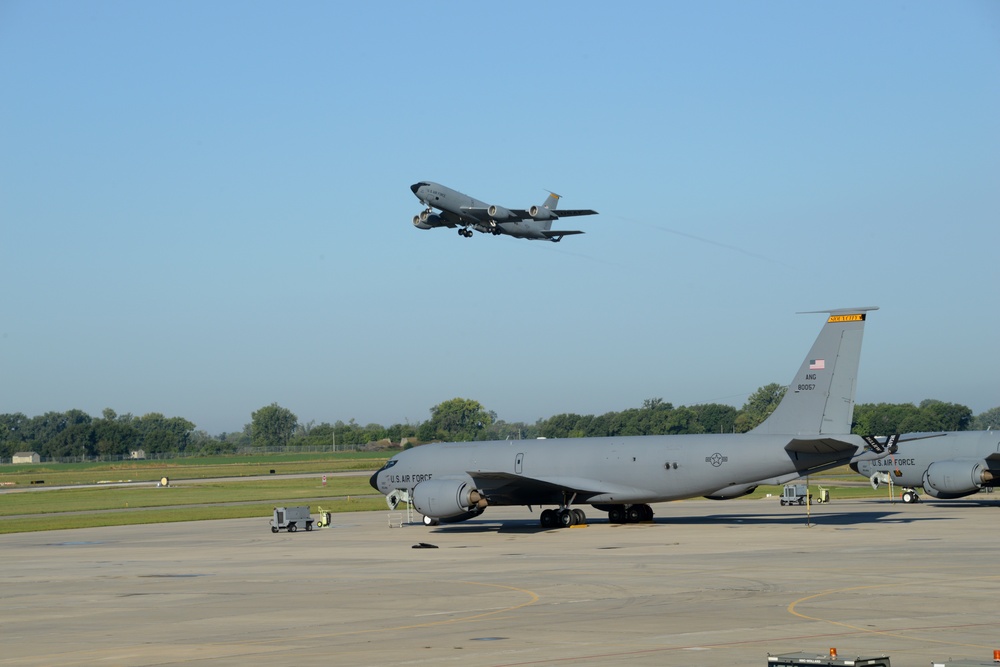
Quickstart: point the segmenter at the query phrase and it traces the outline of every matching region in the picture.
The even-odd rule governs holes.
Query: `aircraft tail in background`
[[[849,434],[851,430],[863,333],[867,313],[878,307],[859,307],[816,312],[829,313],[828,319],[778,406],[766,420],[754,429],[751,433],[800,435]]]

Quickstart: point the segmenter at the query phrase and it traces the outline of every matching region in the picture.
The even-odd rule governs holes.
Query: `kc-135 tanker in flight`
[[[458,228],[458,234],[468,238],[473,237],[473,230],[494,235],[506,234],[518,238],[559,242],[564,236],[585,233],[578,230],[551,230],[553,221],[566,217],[598,214],[593,210],[556,210],[560,196],[552,192],[541,206],[533,206],[527,209],[510,209],[497,205],[490,205],[437,183],[423,181],[411,185],[410,190],[427,208],[412,219],[415,227],[425,230],[441,227]],[[441,213],[434,213],[434,209],[439,209]]]
[[[540,520],[543,527],[569,526],[587,521],[579,505],[587,504],[606,513],[613,524],[652,519],[651,503],[701,496],[727,498],[743,496],[770,479],[801,476],[846,464],[883,458],[895,449],[851,433],[863,331],[869,307],[830,311],[825,324],[776,410],[750,433],[579,438],[425,444],[397,454],[369,479],[372,486],[387,496],[391,508],[405,500],[423,515],[425,525],[461,521],[480,515],[487,507],[508,505],[555,506],[541,512]]]

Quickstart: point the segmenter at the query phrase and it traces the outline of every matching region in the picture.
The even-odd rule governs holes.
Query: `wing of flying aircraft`
[[[555,506],[540,513],[543,527],[566,526],[585,522],[584,512],[574,505],[588,504],[607,513],[612,523],[652,519],[650,503],[708,495],[732,497],[746,493],[760,480],[787,475],[799,476],[844,464],[881,458],[889,454],[889,447],[869,446],[862,437],[850,433],[864,324],[870,307],[829,311],[829,317],[778,407],[766,421],[749,433],[561,439],[427,444],[399,453],[370,478],[371,485],[386,495],[404,491],[427,525],[464,520],[481,514],[489,505]]]
[[[559,195],[550,192],[549,196],[541,206],[533,206],[527,209],[510,209],[497,205],[490,205],[439,184],[427,181],[422,181],[412,185],[410,189],[427,208],[413,218],[414,227],[425,230],[440,227],[458,228],[458,234],[471,239],[474,231],[496,235],[506,234],[518,238],[558,242],[565,236],[585,233],[578,230],[552,230],[552,223],[562,217],[594,215],[598,212],[589,209],[567,210],[557,210]]]
[[[862,461],[851,464],[851,468],[870,479],[872,486],[877,489],[880,484],[889,482],[901,488],[901,499],[907,503],[919,502],[917,488],[922,487],[927,494],[936,499],[954,499],[973,495],[985,489],[991,490],[1000,478],[1000,430],[923,433],[912,433],[899,436],[898,450],[892,456],[876,461]]]

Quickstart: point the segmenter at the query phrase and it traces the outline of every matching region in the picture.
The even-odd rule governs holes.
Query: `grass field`
[[[0,488],[12,483],[15,487],[28,486],[40,480],[47,486],[99,483],[103,481],[155,481],[167,476],[171,480],[254,476],[272,474],[318,473],[375,470],[384,464],[389,455],[364,452],[325,453],[274,455],[255,457],[214,457],[174,459],[167,461],[141,460],[110,463],[28,464],[0,466]]]
[[[223,457],[106,464],[39,464],[0,467],[0,483],[13,483],[2,488],[16,490],[0,494],[0,534],[88,527],[260,517],[265,527],[275,506],[309,505],[314,515],[322,509],[331,512],[385,510],[385,500],[368,485],[368,472],[379,468],[387,458],[363,453],[331,454],[279,455],[249,458]],[[830,490],[831,500],[881,496],[885,491],[874,492],[861,478],[845,468],[827,472],[817,481]],[[44,481],[44,487],[94,484],[104,481],[155,481],[167,476],[171,481],[170,487],[123,486],[41,489],[31,481]],[[782,486],[762,486],[744,498],[777,504]],[[310,473],[314,476],[283,479],[267,479],[273,469],[275,475]],[[328,477],[326,485],[321,482],[323,473],[358,471],[358,475]],[[814,499],[820,494],[815,479],[809,487]],[[229,479],[206,482],[188,481],[219,478]]]
[[[0,467],[0,488],[11,492],[0,494],[0,534],[72,528],[251,517],[270,519],[274,506],[308,504],[316,514],[319,507],[332,512],[386,509],[385,500],[368,485],[369,472],[382,466],[387,457],[364,453],[310,454],[276,455],[249,458],[223,457],[105,463],[9,465]],[[165,476],[171,481],[169,487],[133,486],[82,487],[82,485],[124,481],[156,482]],[[330,476],[325,486],[321,479],[325,473],[358,471],[358,476]],[[314,476],[285,479],[267,479],[271,475],[310,474]],[[191,480],[226,478],[220,481],[200,482]],[[54,486],[70,487],[78,485],[82,488],[47,488]]]

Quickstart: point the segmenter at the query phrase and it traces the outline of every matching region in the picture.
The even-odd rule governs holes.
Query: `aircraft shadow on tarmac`
[[[605,519],[588,519],[588,526],[594,528],[637,529],[686,525],[713,525],[735,527],[748,525],[797,526],[813,525],[820,526],[862,526],[872,524],[891,524],[951,520],[955,517],[918,516],[904,511],[886,510],[870,511],[851,511],[817,514],[808,517],[804,511],[799,513],[770,513],[754,515],[742,514],[713,514],[701,516],[658,516],[652,521],[633,524],[611,524]],[[490,532],[531,534],[536,533],[559,532],[576,528],[542,528],[536,518],[490,521],[486,519],[474,519],[461,523],[442,525],[428,531],[437,534]]]

